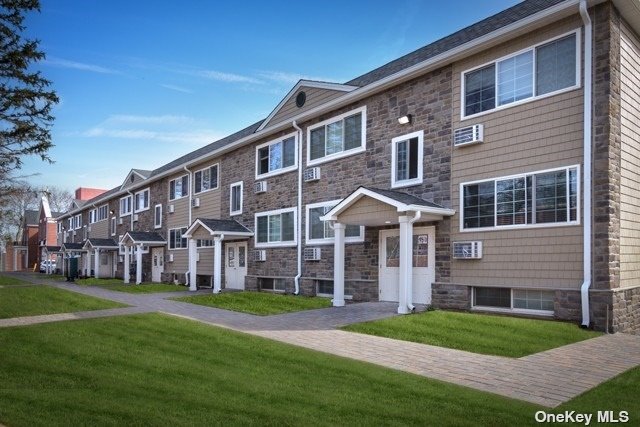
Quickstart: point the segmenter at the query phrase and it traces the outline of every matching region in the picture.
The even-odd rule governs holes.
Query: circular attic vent
[[[306,93],[303,91],[302,91],[298,93],[296,97],[296,104],[298,108],[300,108],[305,104],[306,100]]]

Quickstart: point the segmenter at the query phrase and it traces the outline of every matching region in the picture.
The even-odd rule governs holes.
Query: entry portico
[[[124,247],[124,269],[123,273],[124,277],[124,283],[130,283],[130,274],[129,270],[130,266],[130,259],[131,249],[135,247],[136,271],[136,284],[142,284],[142,255],[149,252],[149,248],[155,246],[166,246],[166,241],[162,236],[155,232],[136,232],[128,231],[122,238],[119,243],[119,245]]]
[[[182,236],[188,239],[189,259],[189,291],[197,291],[196,281],[197,273],[197,240],[213,240],[214,254],[214,264],[213,268],[214,278],[213,293],[219,293],[221,290],[222,254],[222,241],[231,241],[246,240],[253,236],[253,232],[241,224],[234,220],[209,219],[197,218]]]
[[[355,225],[377,227],[399,224],[399,233],[398,304],[398,313],[405,314],[413,311],[413,261],[414,223],[421,222],[435,222],[454,215],[455,211],[406,193],[392,190],[387,190],[361,186],[332,209],[321,219],[325,221],[330,221],[334,230],[335,239],[334,248],[334,291],[333,306],[345,306],[344,294],[345,232],[346,225]]]
[[[90,238],[86,240],[83,248],[89,254],[93,252],[93,258],[94,264],[93,269],[95,278],[99,278],[103,276],[107,276],[111,277],[113,273],[113,254],[117,252],[119,248],[116,242],[112,239]],[[110,265],[109,273],[100,271],[101,264]],[[105,263],[101,263],[100,257],[101,253],[107,255],[111,255]]]

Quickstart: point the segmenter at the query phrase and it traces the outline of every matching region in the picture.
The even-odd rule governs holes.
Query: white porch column
[[[130,247],[128,246],[124,246],[124,262],[123,271],[124,283],[126,284],[130,283],[130,258],[129,253]]]
[[[61,266],[62,275],[65,276],[65,262],[66,260],[63,252],[62,255],[58,258],[61,260],[62,268]]]
[[[99,249],[95,249],[94,252],[94,276],[97,280],[99,277],[99,272],[100,258],[100,254]]]
[[[188,251],[189,263],[188,261],[189,269],[189,291],[196,291],[197,289],[196,283],[197,273],[197,239],[189,238],[188,241]]]
[[[335,238],[334,245],[334,297],[332,301],[334,307],[341,307],[345,305],[344,294],[344,275],[345,241],[345,224],[335,222],[333,226]]]
[[[136,284],[141,284],[142,282],[142,246],[143,245],[140,244],[136,245]]]
[[[213,293],[217,294],[221,292],[221,281],[222,259],[222,241],[224,238],[224,236],[214,236],[214,280]]]
[[[90,252],[88,251],[85,252],[84,267],[84,275],[86,276],[90,276]]]
[[[407,216],[399,216],[399,223],[400,227],[399,234],[399,247],[400,251],[399,258],[399,299],[398,314],[404,314],[410,313],[409,302],[409,296],[412,291],[412,261],[413,225],[410,221],[411,218]]]

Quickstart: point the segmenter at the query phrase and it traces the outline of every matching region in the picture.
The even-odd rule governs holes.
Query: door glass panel
[[[154,255],[153,260],[153,264],[154,266],[158,266],[158,259],[157,255]]]
[[[428,235],[413,235],[413,254],[412,267],[428,267]]]
[[[246,265],[246,247],[244,246],[239,246],[238,249],[239,262],[239,266],[240,268],[244,268]]]
[[[228,250],[228,267],[234,267],[234,262],[235,254],[234,247],[229,247]]]
[[[160,253],[158,257],[159,262],[159,266],[163,266],[164,254],[162,253]]]
[[[399,267],[399,236],[390,236],[386,238],[386,267]]]

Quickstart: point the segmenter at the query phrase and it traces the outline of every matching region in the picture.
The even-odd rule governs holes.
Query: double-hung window
[[[297,169],[297,146],[296,135],[292,134],[284,137],[278,140],[262,144],[256,147],[256,179],[262,178]]]
[[[420,184],[423,182],[423,131],[419,131],[410,134],[398,137],[392,139],[392,173],[391,180],[392,188],[402,187]]]
[[[92,224],[96,222],[97,220],[97,209],[94,209],[89,212],[89,223]]]
[[[578,224],[579,173],[578,165],[566,168],[552,170],[465,184],[461,184],[462,229],[475,229],[538,225],[543,224]]]
[[[237,215],[242,213],[242,208],[243,200],[242,202],[243,190],[243,182],[241,181],[230,185],[230,215]]]
[[[339,200],[310,204],[306,206],[306,244],[329,244],[334,242],[334,231],[330,226],[328,221],[323,221],[319,219],[332,209],[336,205],[341,201]],[[352,225],[347,225],[345,229],[345,242],[360,242],[364,241],[364,226]]]
[[[146,189],[135,193],[135,211],[138,212],[143,211],[149,209],[149,189]]]
[[[73,229],[80,229],[82,226],[82,214],[79,214],[73,217]]]
[[[282,246],[293,246],[297,243],[296,228],[296,208],[289,208],[279,210],[259,213],[255,214],[256,243],[255,247]]]
[[[170,181],[169,184],[169,199],[172,200],[178,199],[189,195],[189,175],[184,175],[180,177]]]
[[[120,208],[119,213],[120,211],[120,216],[123,216],[131,214],[132,210],[132,200],[131,196],[125,196],[127,197],[120,198],[119,203]]]
[[[162,226],[162,206],[161,204],[157,204],[154,208],[154,228],[161,228]]]
[[[111,236],[115,236],[116,234],[116,218],[114,217],[112,217],[110,223],[112,224],[110,225],[111,231]]]
[[[307,138],[308,142],[307,157],[307,163],[311,165],[361,152],[365,150],[366,144],[366,107],[362,107],[357,109],[309,127]]]
[[[108,217],[108,205],[105,204],[105,205],[100,206],[97,210],[97,221],[99,221],[106,220]]]
[[[186,234],[187,227],[182,227],[184,228],[169,229],[169,249],[178,249],[187,248],[187,239],[184,237],[182,237],[185,232]]]
[[[194,193],[196,194],[210,190],[214,190],[218,188],[218,164],[216,164],[201,170],[195,172],[194,177]]]
[[[528,99],[532,99],[566,89],[570,89],[579,86],[578,31],[538,45],[470,71],[463,73],[464,93],[464,103],[463,116],[468,116],[491,110]]]

